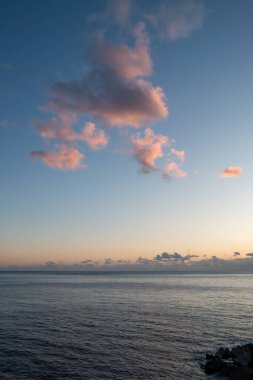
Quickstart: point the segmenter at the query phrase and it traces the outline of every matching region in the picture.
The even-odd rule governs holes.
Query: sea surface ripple
[[[153,379],[181,380],[188,379],[201,380],[208,379],[200,367],[206,352],[210,352],[223,345],[228,346],[252,341],[253,293],[253,275],[141,274],[128,273],[122,274],[38,273],[2,273],[0,275],[0,379],[53,379],[122,380]]]

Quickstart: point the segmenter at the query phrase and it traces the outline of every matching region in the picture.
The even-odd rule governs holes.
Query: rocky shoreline
[[[237,380],[253,380],[253,343],[248,344],[235,346],[230,349],[221,347],[215,354],[206,354],[206,362],[203,367],[204,370],[207,375],[216,375],[221,376],[228,379]]]

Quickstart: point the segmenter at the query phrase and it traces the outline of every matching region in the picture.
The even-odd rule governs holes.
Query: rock
[[[229,379],[234,380],[253,380],[253,344],[247,344],[240,346],[236,346],[231,349],[222,347],[214,354],[206,354],[206,362],[204,368],[205,373],[209,375],[214,374],[218,376]]]
[[[237,346],[233,348],[232,348],[231,352],[234,358],[234,360],[242,366],[250,367],[251,365],[253,368],[253,344],[248,344],[241,346]]]
[[[207,361],[211,361],[215,359],[215,356],[207,353],[206,355],[206,359]]]
[[[219,358],[220,359],[228,359],[232,358],[231,353],[231,351],[227,348],[225,348],[221,347],[217,352],[215,356]]]
[[[221,370],[222,368],[222,362],[218,359],[214,357],[213,359],[207,361],[205,365],[204,364],[204,369],[207,375],[208,374],[215,374]]]
[[[223,364],[221,370],[219,371],[219,375],[225,377],[226,377],[230,379],[236,379],[240,378],[241,368],[237,365],[236,365],[232,362],[223,362]]]

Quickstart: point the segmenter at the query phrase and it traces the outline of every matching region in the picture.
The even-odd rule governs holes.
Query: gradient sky
[[[163,251],[230,258],[236,250],[243,255],[252,251],[253,221],[252,118],[253,80],[252,20],[253,4],[251,0],[196,0],[123,1],[45,0],[40,2],[31,0],[1,0],[0,103],[1,169],[0,204],[0,265],[26,265],[50,261],[72,263],[88,259],[134,260],[140,256],[150,258]]]

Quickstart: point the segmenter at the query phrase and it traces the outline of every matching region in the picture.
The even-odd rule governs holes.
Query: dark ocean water
[[[113,379],[117,380],[158,379],[178,380],[182,379],[207,379],[200,366],[206,352],[214,351],[218,346],[248,342],[253,340],[253,275],[182,275],[160,274],[99,274],[95,275],[43,273],[0,273],[0,379]]]

